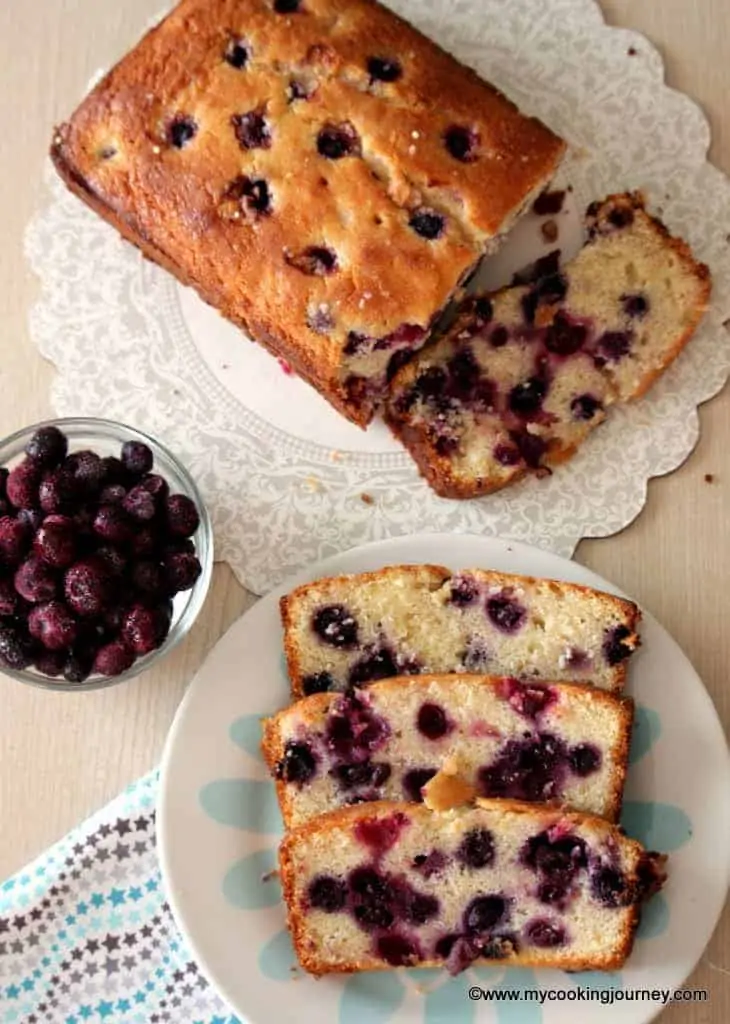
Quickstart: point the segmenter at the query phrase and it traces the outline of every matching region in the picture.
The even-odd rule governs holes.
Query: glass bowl
[[[119,675],[110,677],[92,674],[81,683],[69,682],[65,678],[45,676],[31,667],[19,671],[0,663],[0,673],[25,683],[50,690],[72,692],[94,690],[117,685],[138,675],[156,664],[183,639],[194,623],[203,605],[210,586],[214,556],[213,534],[209,515],[197,486],[187,470],[167,448],[143,432],[119,422],[98,418],[59,418],[40,422],[16,432],[0,442],[0,466],[11,469],[24,458],[24,450],[34,431],[44,426],[56,426],[68,437],[69,453],[89,448],[102,456],[119,455],[122,444],[127,441],[138,441],[147,445],[153,453],[154,460],[153,471],[164,477],[173,493],[183,493],[195,503],[201,522],[192,538],[202,570],[198,579],[190,590],[177,594],[173,599],[173,613],[169,632],[163,643],[150,653],[139,657],[129,669]]]

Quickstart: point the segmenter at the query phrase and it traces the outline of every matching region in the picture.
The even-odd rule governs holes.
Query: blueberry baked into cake
[[[564,152],[564,143],[539,121],[522,115],[505,97],[375,0],[185,0],[101,81],[54,137],[51,158],[68,187],[134,244],[291,366],[347,417],[361,425],[369,423],[397,366],[426,341],[432,324],[501,236],[550,180]]]
[[[285,652],[294,698],[325,691],[339,691],[395,676],[462,672],[514,677],[528,681],[551,680],[586,683],[614,692],[623,690],[629,658],[638,646],[639,609],[631,602],[578,585],[472,568],[453,574],[446,568],[430,565],[395,565],[374,572],[323,579],[297,588],[281,600]]]
[[[499,961],[505,965],[527,965],[568,970],[616,970],[630,954],[643,900],[663,886],[665,858],[649,852],[602,818],[528,803],[487,799],[472,807],[439,813],[417,804],[382,802],[345,808],[318,817],[287,834],[280,848],[280,872],[294,946],[301,965],[313,975],[408,966],[445,967],[455,975],[477,961]]]
[[[620,811],[633,715],[633,702],[587,686],[558,683],[534,687],[514,679],[463,675],[392,678],[351,694],[319,693],[298,702],[264,722],[263,752],[275,780],[284,823],[288,829],[343,805],[384,799],[422,802],[424,786],[447,766],[475,795],[537,801],[556,801],[615,821]]]
[[[602,422],[610,406],[642,395],[688,341],[706,310],[710,293],[709,268],[695,261],[685,243],[670,236],[665,227],[645,211],[641,196],[624,194],[590,205],[587,215],[588,241],[577,257],[561,269],[558,250],[539,260],[512,286],[492,295],[470,299],[450,331],[396,375],[386,410],[387,422],[412,455],[432,488],[444,497],[467,498],[495,491],[529,472],[544,473],[573,454],[589,432]]]

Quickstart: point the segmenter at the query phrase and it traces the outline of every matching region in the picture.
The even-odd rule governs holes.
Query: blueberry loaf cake
[[[419,965],[447,968],[454,975],[477,961],[501,961],[506,965],[529,965],[568,970],[613,970],[621,967],[631,951],[642,901],[664,883],[664,857],[646,852],[639,843],[625,837],[621,829],[597,817],[516,801],[486,800],[474,807],[439,813],[417,804],[382,802],[341,809],[319,817],[288,833],[280,848],[280,869],[293,943],[303,969],[315,975]]]
[[[447,764],[474,793],[487,797],[505,797],[529,801],[556,801],[615,821],[620,811],[633,715],[633,704],[597,689],[563,682],[534,687],[513,679],[466,675],[436,675],[390,679],[349,694],[320,693],[305,698],[265,722],[263,749],[269,767],[276,780],[279,802],[286,827],[295,827],[317,815],[343,805],[383,799],[422,802],[422,789]]]
[[[299,587],[281,600],[285,649],[293,696],[358,687],[392,676],[462,672],[538,680],[587,683],[618,693],[624,686],[628,660],[638,644],[639,610],[634,603],[577,585],[486,570],[465,570],[455,574],[437,565],[389,566],[375,572],[324,579]]]
[[[51,155],[65,184],[122,234],[262,344],[281,357],[343,413],[361,426],[369,421],[394,370],[426,340],[431,324],[501,235],[553,176],[565,144],[540,122],[522,115],[507,99],[375,0],[185,0],[106,76],[55,135]]]
[[[610,405],[640,396],[680,351],[702,319],[710,296],[709,268],[696,262],[685,243],[672,237],[661,223],[647,214],[640,195],[615,195],[588,208],[588,241],[577,257],[561,270],[558,250],[537,261],[511,288],[470,300],[449,333],[396,375],[385,415],[392,429],[410,451],[428,482],[442,497],[467,498],[495,491],[531,471],[544,472],[572,455],[589,432],[602,422]]]

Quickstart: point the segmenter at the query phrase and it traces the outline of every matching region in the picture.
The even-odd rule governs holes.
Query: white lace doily
[[[596,2],[584,0],[391,0],[392,6],[514,99],[525,112],[535,113],[569,141],[573,154],[563,173],[573,187],[558,243],[567,255],[577,244],[578,209],[612,191],[641,188],[672,231],[685,237],[714,273],[713,306],[696,337],[647,398],[631,407],[616,409],[574,459],[545,480],[531,479],[501,493],[471,503],[439,500],[420,479],[411,461],[379,424],[365,434],[344,421],[318,396],[156,266],[150,264],[61,186],[49,169],[49,200],[28,228],[25,250],[41,282],[41,296],[31,315],[31,331],[41,351],[58,368],[51,399],[58,414],[102,415],[126,421],[156,434],[184,459],[202,487],[214,521],[218,558],[229,562],[242,584],[260,594],[310,562],[369,540],[421,531],[463,531],[510,536],[570,556],[581,537],[608,536],[629,524],[644,506],[648,478],[675,470],[692,451],[698,436],[697,406],[719,392],[730,371],[730,339],[722,323],[730,317],[730,182],[706,161],[710,137],[707,122],[695,103],[664,85],[661,56],[640,34],[605,26]],[[538,233],[528,220],[510,246],[486,272],[496,282],[538,245]]]

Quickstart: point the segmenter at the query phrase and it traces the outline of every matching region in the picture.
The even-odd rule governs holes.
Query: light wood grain
[[[99,693],[69,696],[33,691],[0,676],[0,878],[11,873],[158,761],[168,727],[187,683],[221,633],[254,600],[237,585],[227,568],[219,565],[204,613],[188,639],[161,667],[130,684]],[[37,287],[23,260],[22,239],[25,224],[39,203],[43,162],[53,123],[69,113],[95,70],[108,65],[135,41],[148,18],[159,12],[160,0],[127,0],[123,3],[100,3],[96,0],[4,0],[0,12],[0,436],[50,413],[48,396],[53,374],[30,343],[26,321]],[[725,541],[728,524],[730,403],[725,392],[701,411],[702,438],[692,458],[676,474],[650,483],[647,506],[638,520],[618,537],[582,543],[577,558],[614,581],[652,612],[676,637],[705,680],[726,727],[730,716],[730,691],[725,674],[730,655],[726,591],[730,570],[730,545]],[[730,27],[725,0],[602,0],[608,21],[644,32],[663,51],[669,83],[693,97],[704,107],[713,128],[713,161],[730,173]],[[661,1017],[668,1024],[725,1024],[730,1018],[730,977],[709,965],[730,968],[730,915],[726,912],[703,961],[688,984],[710,990],[709,1004],[672,1006]],[[711,485],[703,479],[708,472],[716,477]]]

